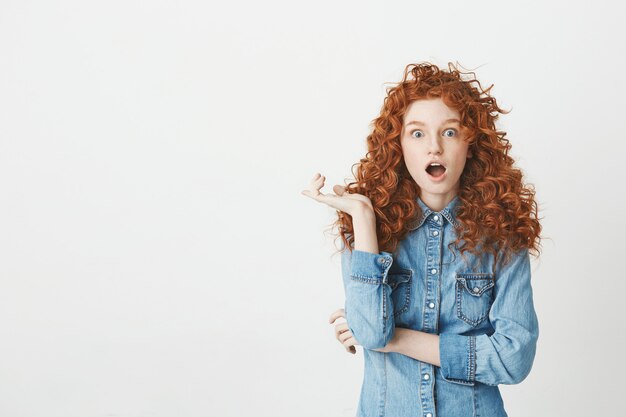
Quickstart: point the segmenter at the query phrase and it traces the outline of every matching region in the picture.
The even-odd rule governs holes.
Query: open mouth
[[[431,163],[426,169],[426,172],[433,177],[437,178],[442,176],[445,173],[446,169],[443,165],[435,163]]]

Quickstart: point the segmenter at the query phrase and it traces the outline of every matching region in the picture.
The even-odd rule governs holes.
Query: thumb
[[[336,194],[341,196],[342,195],[345,193],[345,187],[340,185],[334,185],[333,188],[333,190]]]

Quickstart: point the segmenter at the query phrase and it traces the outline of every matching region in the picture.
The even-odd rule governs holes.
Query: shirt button
[[[436,214],[433,218],[436,222],[439,218]]]
[[[435,236],[436,236],[440,233],[438,231],[434,231],[433,234]]]
[[[429,380],[430,377],[429,374],[424,374],[423,379],[425,380]]]
[[[432,417],[432,414],[430,413],[428,413],[424,416],[428,417]]]
[[[436,274],[437,270],[436,269],[432,269],[431,272],[432,274]]]
[[[474,287],[473,290],[474,293],[477,293],[481,290],[477,287]]]
[[[435,307],[435,304],[432,302],[428,304],[429,308],[431,308],[431,309]]]

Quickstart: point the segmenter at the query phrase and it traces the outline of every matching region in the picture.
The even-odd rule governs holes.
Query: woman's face
[[[420,197],[425,204],[435,211],[441,211],[456,195],[460,187],[460,178],[467,159],[473,155],[467,150],[469,146],[465,139],[466,130],[460,126],[460,115],[458,111],[447,106],[441,98],[433,99],[416,100],[410,104],[404,117],[401,138],[401,145],[405,163],[412,177],[421,189]],[[442,167],[429,167],[433,162],[441,164]]]

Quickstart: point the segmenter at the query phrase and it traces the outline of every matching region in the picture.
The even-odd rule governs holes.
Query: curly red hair
[[[467,161],[460,180],[457,235],[454,245],[463,253],[467,251],[477,254],[486,250],[494,255],[494,264],[499,254],[507,264],[514,252],[527,248],[535,256],[539,255],[541,225],[538,220],[534,186],[523,183],[523,173],[513,166],[514,161],[508,154],[511,146],[505,132],[496,129],[495,122],[499,113],[506,114],[489,93],[493,85],[484,90],[473,72],[462,73],[452,63],[448,63],[448,70],[442,70],[428,62],[409,65],[405,68],[403,79],[393,87],[389,87],[380,114],[371,124],[372,131],[367,137],[368,154],[352,167],[356,169],[355,181],[347,183],[347,193],[361,193],[371,200],[376,215],[378,244],[381,250],[393,252],[401,240],[410,232],[410,224],[423,216],[416,198],[420,195],[420,188],[410,175],[404,162],[400,142],[404,114],[413,101],[421,99],[441,98],[447,106],[460,112],[462,126],[467,130],[469,147],[474,156]],[[354,247],[352,218],[346,213],[337,210],[338,219],[331,226],[339,226],[339,235],[344,243],[344,249]],[[473,75],[466,80],[462,77],[469,74]],[[457,246],[462,239],[463,245]]]

